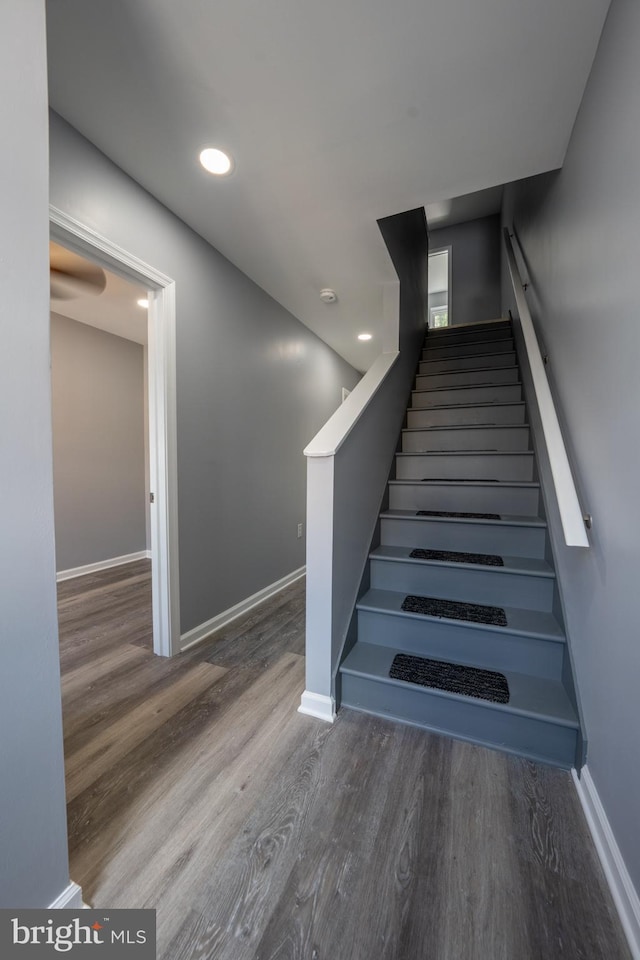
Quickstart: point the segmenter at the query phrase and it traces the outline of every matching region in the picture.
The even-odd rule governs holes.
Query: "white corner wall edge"
[[[72,880],[59,896],[50,904],[48,909],[84,909],[88,907],[83,901],[81,887]]]
[[[314,693],[305,689],[301,697],[301,703],[298,708],[298,712],[311,716],[326,722],[333,723],[336,716],[335,701],[331,696]]]
[[[152,553],[147,550],[141,551],[81,566],[56,572],[56,580],[58,582],[96,572],[143,559],[150,559]]]
[[[580,801],[617,910],[627,939],[633,960],[640,960],[640,899],[629,874],[594,783],[587,766],[583,766],[579,776],[574,767],[572,773]]]
[[[212,618],[181,635],[180,651],[183,652],[201,642],[214,632],[278,593],[288,586],[304,576],[306,572],[306,565],[294,571]]]

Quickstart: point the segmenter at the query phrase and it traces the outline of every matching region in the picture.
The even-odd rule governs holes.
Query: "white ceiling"
[[[147,297],[147,292],[142,288],[104,269],[106,285],[103,291],[96,295],[83,295],[70,299],[59,299],[51,298],[51,311],[124,338],[143,344],[147,344],[147,310],[138,306],[136,300]],[[53,258],[61,252],[67,261],[69,270],[73,273],[73,261],[88,262],[78,255],[70,252],[52,241],[50,245],[50,254]]]
[[[48,20],[51,105],[75,127],[359,369],[367,368],[379,351],[382,308],[381,283],[395,277],[375,221],[389,215],[489,188],[561,165],[610,0],[278,0],[113,0],[102,4],[76,0],[48,0]],[[232,152],[236,171],[226,180],[214,180],[197,166],[197,154],[204,145],[217,145]],[[321,287],[335,288],[340,301],[329,308],[318,299]],[[355,335],[365,327],[376,335],[368,345],[358,342]]]

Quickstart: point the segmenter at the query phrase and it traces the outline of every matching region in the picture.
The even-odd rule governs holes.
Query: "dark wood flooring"
[[[82,887],[86,901],[97,907],[156,907],[160,960],[506,960],[621,960],[630,956],[568,773],[344,709],[333,726],[296,713],[304,683],[304,580],[216,633],[208,642],[169,662],[151,653],[150,568],[144,561],[59,584],[59,607],[71,875]]]

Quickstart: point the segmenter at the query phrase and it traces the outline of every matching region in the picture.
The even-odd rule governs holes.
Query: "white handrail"
[[[379,355],[362,379],[358,382],[342,405],[334,413],[303,451],[305,457],[325,457],[335,455],[345,441],[380,388],[399,356],[399,352]]]
[[[589,542],[585,528],[585,519],[578,497],[562,434],[533,323],[524,293],[524,287],[515,256],[514,248],[509,230],[505,227],[504,234],[508,265],[512,283],[540,415],[566,544],[570,546],[589,547]]]

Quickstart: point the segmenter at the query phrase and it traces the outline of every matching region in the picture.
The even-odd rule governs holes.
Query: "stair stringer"
[[[576,711],[580,725],[576,758],[576,769],[580,770],[587,761],[588,740],[580,697],[572,645],[571,628],[564,601],[559,563],[557,562],[558,546],[563,541],[564,537],[552,479],[548,453],[525,343],[519,319],[511,317],[516,353],[520,370],[523,392],[534,452],[537,475],[541,494],[540,510],[547,522],[548,536],[547,540],[550,559],[556,571],[556,595],[554,599],[554,614],[562,624],[565,631],[566,642],[562,676],[563,683]]]

